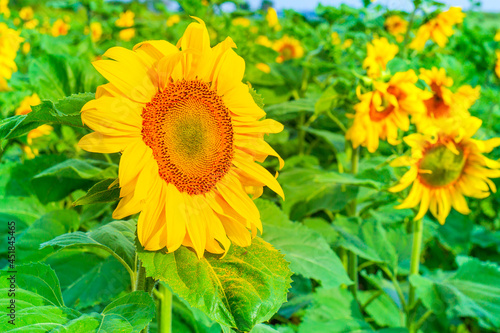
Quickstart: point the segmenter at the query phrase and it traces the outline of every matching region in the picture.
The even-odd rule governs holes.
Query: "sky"
[[[362,0],[273,0],[275,8],[279,11],[285,9],[293,9],[297,11],[314,11],[314,10],[320,2],[324,5],[338,6],[343,3],[354,7],[358,7],[362,6]],[[389,7],[390,9],[397,10],[404,10],[409,11],[413,9],[412,0],[377,0],[376,2]],[[500,12],[500,0],[482,0],[482,5],[481,9],[484,11],[493,12]],[[439,1],[448,5],[459,6],[466,10],[470,7],[470,0],[441,0]],[[260,7],[262,0],[247,0],[249,3],[252,9],[256,9]]]

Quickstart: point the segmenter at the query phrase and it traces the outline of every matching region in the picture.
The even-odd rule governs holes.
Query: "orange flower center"
[[[419,168],[420,172],[419,176],[422,183],[430,187],[441,187],[449,185],[458,180],[461,176],[467,159],[462,148],[457,145],[458,155],[441,143],[430,147],[425,150],[423,158],[419,161]]]
[[[180,192],[185,192],[191,195],[196,195],[209,192],[231,168],[234,149],[233,144],[233,130],[229,110],[224,104],[221,98],[210,88],[208,83],[202,82],[197,80],[189,81],[182,80],[175,83],[170,83],[162,92],[158,92],[151,101],[144,108],[142,113],[143,121],[142,135],[144,141],[153,151],[154,157],[158,164],[160,177],[168,183],[173,183]]]
[[[449,114],[450,106],[446,104],[443,98],[443,93],[442,88],[435,83],[431,83],[431,88],[434,93],[433,97],[425,101],[424,102],[426,106],[427,110],[427,114],[429,117],[433,116],[434,118],[438,118],[447,117]]]
[[[288,60],[294,58],[295,54],[295,49],[293,45],[290,44],[286,44],[280,49],[280,53],[284,59],[284,60]]]

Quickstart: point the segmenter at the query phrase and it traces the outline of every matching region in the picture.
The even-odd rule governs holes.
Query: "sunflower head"
[[[237,17],[232,20],[232,24],[235,26],[249,27],[251,25],[251,21],[248,18],[244,17]]]
[[[411,157],[401,157],[392,162],[392,166],[410,166],[410,170],[401,178],[398,184],[390,189],[393,192],[399,192],[412,185],[409,194],[397,208],[411,208],[420,205],[416,219],[422,218],[429,209],[442,225],[443,225],[452,207],[462,214],[468,214],[470,211],[464,196],[479,198],[487,197],[491,191],[496,192],[495,184],[489,179],[500,177],[500,163],[482,155],[500,144],[500,137],[484,141],[476,140],[472,138],[481,125],[481,121],[473,116],[466,120],[450,120],[440,128],[429,128],[426,132],[409,135],[404,140],[411,148]]]
[[[10,17],[10,11],[8,7],[9,0],[0,0],[0,14],[4,16],[6,19]]]
[[[278,157],[281,165],[283,161],[264,140],[264,134],[281,132],[282,125],[270,119],[262,120],[266,113],[256,105],[246,84],[242,83],[245,61],[234,52],[235,44],[229,37],[223,42],[211,48],[208,31],[203,21],[196,19],[197,23],[191,23],[176,46],[164,41],[149,41],[136,45],[132,51],[118,46],[110,49],[103,55],[112,60],[99,60],[93,63],[95,68],[111,82],[98,88],[95,99],[82,108],[82,121],[95,131],[81,139],[79,146],[87,151],[107,153],[121,152],[119,175],[121,200],[112,216],[118,219],[140,212],[137,229],[139,241],[148,250],[167,249],[170,253],[183,245],[192,247],[201,259],[205,250],[214,253],[225,253],[232,242],[241,246],[248,246],[258,230],[263,231],[259,213],[250,196],[257,198],[265,185],[283,197],[283,192],[275,177],[256,162],[262,162],[269,154]]]
[[[406,33],[408,26],[408,22],[397,15],[393,15],[386,18],[384,25],[387,30],[391,35],[396,36],[402,35]]]
[[[32,8],[33,7],[28,6],[27,7],[23,7],[19,12],[19,16],[22,20],[27,21],[28,21],[34,18],[34,12]]]
[[[275,9],[271,7],[269,7],[267,11],[266,17],[266,21],[267,21],[269,27],[275,29],[273,30],[277,31],[281,30],[281,25],[280,25],[277,13]]]
[[[51,29],[52,36],[55,37],[67,35],[70,28],[70,25],[65,22],[64,20],[60,19],[59,19],[55,21]]]
[[[103,32],[101,23],[99,22],[92,22],[90,25],[90,29],[91,39],[94,43],[95,42],[99,41],[101,37]]]
[[[125,11],[127,12],[120,13],[120,14],[119,18],[115,21],[115,25],[118,27],[130,27],[134,25],[134,21],[135,13],[129,10]]]
[[[14,30],[9,28],[4,22],[0,22],[0,91],[8,90],[7,80],[11,78],[13,72],[17,71],[17,67],[15,61],[15,59],[21,43],[24,39],[19,36],[20,32]]]
[[[167,27],[171,27],[180,22],[180,16],[178,14],[174,14],[170,16],[169,16],[166,22]]]
[[[339,35],[338,32],[332,32],[331,35],[332,45],[337,45],[341,44],[341,40]]]
[[[387,63],[395,57],[399,50],[398,46],[390,43],[385,36],[381,38],[375,38],[371,43],[367,43],[367,56],[363,63],[363,68],[367,69],[367,74],[372,78],[378,78],[381,76],[381,72],[386,70]]]
[[[398,128],[407,131],[409,127],[409,115],[412,115],[424,112],[425,108],[422,100],[428,96],[425,92],[415,86],[418,79],[414,71],[410,71],[397,73],[387,83],[378,81],[374,82],[374,90],[362,95],[360,93],[360,88],[358,88],[358,96],[361,102],[354,106],[355,112],[353,126],[346,132],[346,138],[352,141],[354,147],[361,145],[366,147],[371,152],[375,152],[379,144],[379,139],[386,140],[393,145],[398,144]]]
[[[299,41],[292,37],[286,35],[273,43],[272,48],[280,54],[276,59],[276,62],[281,63],[287,60],[299,58],[303,57],[304,53],[304,49]]]

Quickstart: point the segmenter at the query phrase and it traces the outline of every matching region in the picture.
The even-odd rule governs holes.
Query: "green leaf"
[[[181,299],[174,294],[173,297],[172,322],[172,332],[201,333],[221,333],[221,326],[211,320],[201,311],[190,306],[185,300]]]
[[[286,199],[283,204],[283,211],[293,220],[299,220],[306,216],[325,209],[332,211],[338,211],[343,209],[352,199],[356,198],[358,189],[355,187],[326,182],[317,181],[319,175],[328,174],[324,171],[316,168],[295,168],[297,169],[287,170],[280,174],[280,183],[282,184]]]
[[[315,183],[323,184],[324,183],[340,184],[349,185],[362,186],[374,189],[379,189],[384,186],[384,184],[368,179],[360,179],[355,176],[351,174],[342,173],[334,172],[329,172],[323,174],[317,175],[314,180]]]
[[[450,317],[472,317],[477,318],[481,327],[494,330],[500,328],[500,268],[497,264],[489,262],[482,262],[475,258],[461,257],[457,257],[457,262],[459,266],[458,270],[444,275],[439,278],[426,277],[415,275],[410,276],[410,283],[416,287],[416,293],[426,307],[438,314],[445,312]]]
[[[94,98],[94,94],[88,93],[73,95],[60,100],[55,103],[44,99],[41,104],[32,107],[32,112],[25,115],[17,115],[0,121],[0,139],[8,139],[17,137],[23,135],[36,128],[44,124],[53,124],[64,125],[84,128],[79,112],[84,104]]]
[[[115,179],[109,178],[104,180],[97,183],[88,190],[87,194],[81,197],[74,202],[73,206],[85,205],[98,203],[102,203],[113,202],[119,200],[120,190],[118,183],[115,182]]]
[[[111,178],[116,178],[117,170],[117,166],[106,162],[91,160],[85,160],[70,159],[53,166],[38,174],[31,180],[36,194],[42,203],[60,200],[64,198],[76,189],[83,189],[90,188],[96,181]]]
[[[325,89],[320,97],[317,101],[315,105],[315,114],[319,115],[320,114],[324,112],[328,111],[332,109],[335,101],[338,100],[338,94],[335,89],[334,85],[332,85]]]
[[[89,232],[85,233],[78,231],[62,235],[40,245],[42,249],[49,246],[64,248],[75,246],[87,246],[99,248],[105,250],[111,254],[117,259],[131,272],[135,266],[135,248],[134,244],[135,234],[135,221],[130,220],[128,221],[114,221],[109,223]]]
[[[249,87],[249,91],[254,101],[257,105],[258,107],[263,109],[265,104],[264,105],[264,100],[262,96],[256,92],[256,90],[250,86]]]
[[[189,302],[190,305],[201,310],[209,317],[222,325],[249,332],[256,324],[270,319],[286,299],[286,293],[290,286],[290,280],[291,273],[283,256],[269,244],[259,238],[254,238],[251,246],[243,248],[233,244],[224,258],[208,253],[200,260],[194,252],[183,246],[173,253],[153,252],[138,248],[137,252],[149,276],[167,283],[175,293]]]
[[[400,326],[402,321],[401,316],[403,316],[403,322],[407,321],[405,320],[406,316],[402,313],[402,309],[398,308],[393,299],[386,294],[387,293],[382,293],[365,308],[366,313],[370,315],[376,323],[378,325],[382,327],[396,327]],[[375,295],[378,291],[370,290],[372,291],[360,292],[358,293],[359,299],[362,305],[371,297]],[[393,296],[397,297],[396,295]]]
[[[267,117],[281,121],[290,120],[295,118],[302,112],[308,113],[310,114],[314,112],[314,106],[317,99],[310,99],[302,98],[304,99],[294,100],[272,105],[267,107],[266,108]]]
[[[55,273],[49,266],[39,263],[17,266],[16,283],[16,314],[15,325],[9,324],[6,320],[0,321],[0,331],[5,332],[13,331],[20,332],[67,332],[113,332],[138,333],[153,319],[155,312],[155,305],[152,299],[147,293],[140,291],[133,292],[116,300],[107,306],[101,314],[96,313],[84,314],[64,306],[58,279]],[[11,283],[7,278],[12,274],[6,271],[0,271],[0,315],[5,319],[9,311],[10,299],[7,293]]]
[[[343,284],[347,285],[352,284],[340,260],[334,251],[330,247],[324,238],[314,231],[299,223],[294,223],[288,220],[287,216],[274,204],[268,201],[262,200],[257,200],[256,204],[261,214],[261,219],[264,225],[263,238],[285,254],[285,259],[290,262],[290,269],[297,274],[320,281],[323,286],[328,288],[337,287]]]
[[[16,241],[17,259],[20,264],[43,259],[51,253],[52,249],[39,250],[40,244],[46,241],[65,233],[78,229],[80,224],[78,215],[75,211],[69,210],[56,210],[48,213],[42,216],[22,232],[17,234]]]
[[[307,309],[301,325],[299,327],[299,333],[320,332],[324,333],[357,332],[367,330],[371,331],[371,327],[365,322],[357,304],[351,294],[347,289],[334,288],[330,289],[320,288],[315,294],[311,306]]]

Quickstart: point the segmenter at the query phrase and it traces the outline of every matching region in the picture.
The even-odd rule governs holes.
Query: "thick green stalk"
[[[159,291],[156,295],[160,301],[158,323],[158,333],[172,333],[172,293],[169,288],[166,287],[163,283],[159,283]]]
[[[419,274],[419,267],[420,263],[422,242],[423,232],[423,219],[420,219],[413,222],[413,238],[411,258],[410,265],[410,269],[409,276]],[[409,291],[408,305],[407,322],[407,328],[409,329],[410,333],[415,332],[415,325],[414,321],[416,309],[415,298],[415,289],[410,282]]]
[[[349,288],[355,299],[357,299],[358,279],[358,259],[356,254],[352,252],[349,252],[348,257],[348,275],[350,279],[354,282]],[[351,172],[354,176],[358,171],[359,157],[359,148],[355,148],[357,149],[352,149],[351,158]],[[357,212],[357,200],[355,199],[351,201],[348,211],[349,216],[356,216]]]

